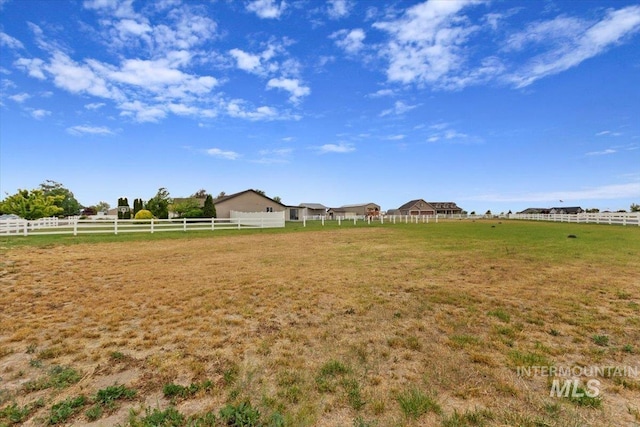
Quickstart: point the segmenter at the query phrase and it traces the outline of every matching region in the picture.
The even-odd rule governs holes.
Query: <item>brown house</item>
[[[422,199],[416,199],[408,202],[401,206],[397,209],[393,211],[393,214],[407,216],[405,215],[418,216],[426,215],[428,216],[432,216],[436,214],[436,209],[429,203]]]
[[[349,218],[365,216],[378,217],[380,214],[380,206],[374,203],[368,203],[364,204],[345,205],[338,208],[330,208],[327,212],[330,218],[336,218],[340,217]]]
[[[280,212],[286,210],[286,206],[254,190],[250,189],[234,194],[228,195],[218,198],[213,201],[215,206],[217,218],[231,218],[230,211],[247,212]]]

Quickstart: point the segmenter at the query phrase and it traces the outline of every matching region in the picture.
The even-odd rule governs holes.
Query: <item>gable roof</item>
[[[339,207],[341,208],[348,208],[361,207],[371,205],[380,206],[375,203],[371,202],[367,203],[361,203],[357,204],[343,205]]]
[[[427,202],[423,199],[416,199],[408,202],[399,207],[398,210],[405,210],[410,208],[420,202],[423,202],[430,207],[432,207],[429,202]]]
[[[274,203],[284,207],[286,207],[285,205],[279,202],[278,202],[271,198],[252,189],[248,189],[240,192],[229,195],[226,195],[222,197],[220,197],[214,200],[214,204],[225,202],[229,200],[244,194],[247,193],[254,193],[260,196],[273,202]]]
[[[311,209],[322,209],[326,210],[327,208],[327,207],[321,204],[317,203],[300,203],[299,206],[301,207],[305,207]]]

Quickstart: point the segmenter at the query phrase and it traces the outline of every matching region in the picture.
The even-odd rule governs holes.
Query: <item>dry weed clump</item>
[[[79,396],[93,396],[101,389],[119,384],[135,391],[112,412],[104,415],[88,402],[69,417],[77,424],[90,423],[91,418],[108,417],[109,423],[139,425],[148,407],[161,404],[154,416],[180,416],[163,410],[175,406],[185,417],[208,413],[218,418],[234,411],[259,411],[261,419],[292,426],[393,425],[516,425],[569,424],[578,419],[585,425],[619,425],[633,422],[640,397],[640,378],[600,378],[603,396],[601,409],[583,407],[569,400],[549,397],[549,377],[517,375],[518,366],[604,365],[640,366],[640,289],[637,258],[617,258],[613,272],[606,259],[595,256],[555,260],[533,253],[505,251],[502,243],[491,239],[469,244],[424,232],[392,227],[275,234],[261,234],[147,242],[107,243],[4,250],[4,273],[0,278],[0,408],[31,408],[24,421],[33,425],[45,424],[54,405]],[[47,377],[53,366],[63,366],[83,376],[65,387],[30,392],[23,384]],[[168,384],[182,393],[179,398],[162,395]],[[9,422],[0,411],[0,424]],[[133,408],[137,419],[126,411]]]

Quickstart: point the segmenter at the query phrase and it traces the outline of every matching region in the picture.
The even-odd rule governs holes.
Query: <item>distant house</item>
[[[327,216],[327,207],[321,204],[317,203],[302,203],[297,206],[287,206],[287,213],[286,218],[290,221],[296,221],[304,219],[302,218],[313,219],[320,219]]]
[[[549,214],[551,209],[547,208],[528,208],[520,212],[517,213],[519,214]]]
[[[247,212],[279,212],[287,210],[286,206],[254,190],[251,189],[233,194],[220,197],[214,200],[217,218],[231,218],[230,211]]]
[[[585,211],[580,207],[551,207],[549,211],[550,214],[577,214],[582,213]]]
[[[415,199],[417,200],[412,200],[404,204],[397,209],[395,209],[392,211],[388,212],[389,214],[407,216],[421,216],[423,215],[432,216],[436,214],[436,209],[429,203],[422,199]]]
[[[336,218],[340,217],[347,218],[361,217],[365,216],[378,217],[380,214],[380,206],[374,203],[368,203],[364,204],[345,205],[337,208],[332,208],[328,209],[327,213],[330,218]]]
[[[436,210],[436,214],[441,215],[451,215],[462,214],[463,210],[454,202],[429,202],[430,205]]]

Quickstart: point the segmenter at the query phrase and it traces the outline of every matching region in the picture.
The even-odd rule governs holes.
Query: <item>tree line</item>
[[[28,220],[35,220],[40,218],[56,216],[62,217],[71,216],[88,216],[107,211],[112,207],[109,203],[102,201],[92,206],[84,206],[75,198],[74,194],[61,183],[47,179],[37,188],[30,190],[20,189],[13,195],[6,194],[5,198],[0,201],[0,214],[13,214]],[[153,217],[166,220],[171,212],[182,218],[216,218],[214,199],[205,189],[199,190],[188,198],[174,200],[166,188],[160,188],[155,196],[145,202],[140,198],[134,199],[132,208],[129,204],[128,198],[124,197],[119,198],[117,202],[118,212],[118,219],[128,219],[135,218],[137,214],[144,219]],[[226,193],[222,192],[216,198],[224,197]]]

